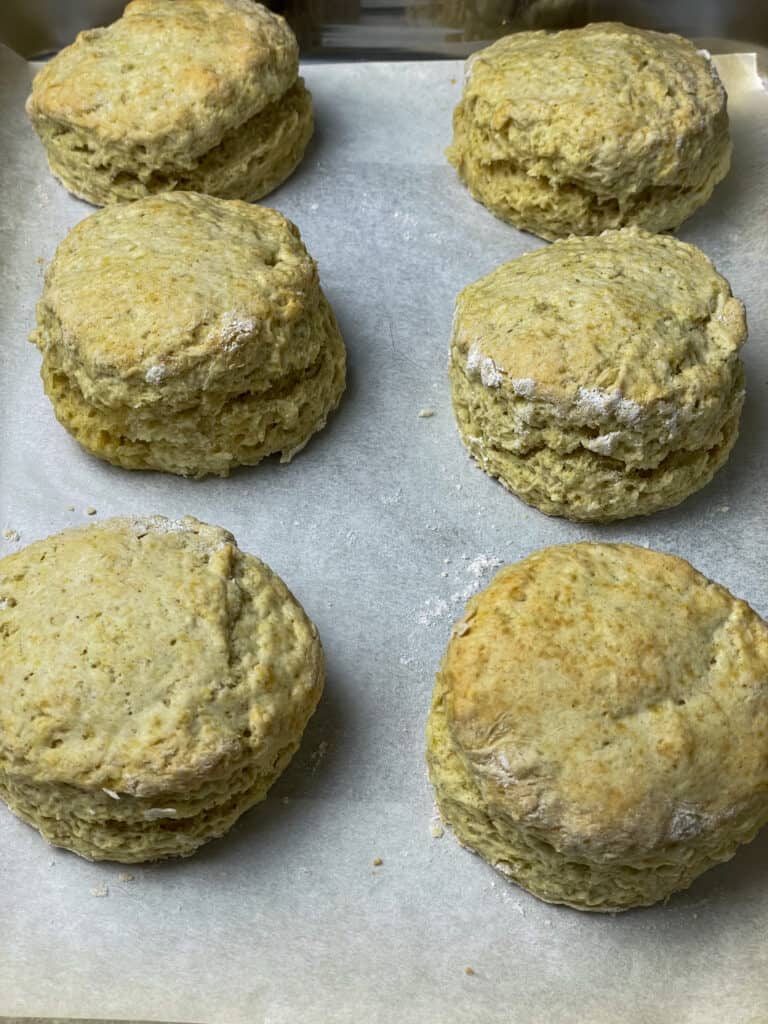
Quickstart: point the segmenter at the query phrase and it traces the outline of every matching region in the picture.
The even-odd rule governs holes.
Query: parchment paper
[[[3,259],[0,324],[0,525],[20,532],[20,542],[0,538],[0,554],[73,524],[120,513],[192,514],[225,526],[284,577],[318,625],[328,654],[328,689],[295,761],[264,804],[191,860],[130,869],[92,864],[46,845],[35,832],[0,808],[0,1013],[218,1022],[389,1022],[431,1024],[518,1022],[755,1022],[768,1020],[768,834],[662,907],[614,916],[591,916],[537,902],[437,830],[423,759],[423,733],[435,668],[466,597],[488,579],[496,563],[518,559],[540,546],[586,538],[628,541],[678,553],[768,615],[767,344],[768,106],[749,56],[717,58],[730,94],[735,153],[732,171],[711,202],[679,231],[709,253],[747,305],[752,335],[745,352],[749,387],[740,440],[727,466],[709,487],[672,511],[602,529],[572,525],[529,509],[474,467],[456,437],[445,365],[454,298],[459,289],[506,259],[544,244],[499,222],[469,197],[442,156],[463,77],[459,62],[309,66],[304,71],[315,98],[319,131],[298,173],[267,200],[299,224],[340,321],[350,352],[349,391],[327,428],[287,467],[272,462],[225,479],[202,482],[117,470],[86,456],[55,421],[38,379],[39,355],[27,341],[45,264],[68,229],[92,210],[53,181],[23,111],[30,70],[7,51],[2,54],[0,223]]]

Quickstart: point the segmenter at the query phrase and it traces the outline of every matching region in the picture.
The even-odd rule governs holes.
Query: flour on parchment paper
[[[451,588],[451,592],[427,596],[415,613],[416,625],[408,637],[405,650],[400,659],[400,665],[410,666],[421,662],[421,654],[425,632],[437,624],[450,623],[459,617],[467,601],[482,588],[491,576],[504,564],[502,559],[488,553],[481,553],[472,557],[466,554],[457,559],[450,573],[442,567],[452,565],[449,559],[444,560],[437,573],[437,578],[445,581],[445,585]]]
[[[453,582],[460,587],[446,597],[428,597],[424,602],[417,616],[417,621],[420,626],[427,626],[447,616],[456,617],[470,597],[480,590],[487,578],[503,564],[502,559],[490,554],[481,553],[471,558],[466,555],[462,555],[462,562]]]

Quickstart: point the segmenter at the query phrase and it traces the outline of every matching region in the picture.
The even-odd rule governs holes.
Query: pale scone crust
[[[252,804],[262,799],[293,753],[323,689],[324,661],[317,631],[281,580],[257,559],[240,551],[230,533],[188,517],[175,522],[159,517],[123,517],[48,538],[0,561],[0,671],[3,699],[0,703],[0,794],[10,807],[52,842],[91,858],[129,862],[188,855],[209,839],[222,834]]]
[[[546,238],[590,234],[635,223],[655,232],[674,228],[704,203],[729,169],[731,152],[725,91],[709,58],[680,36],[637,29],[615,23],[597,23],[575,31],[515,33],[474,54],[468,61],[463,96],[454,113],[454,139],[447,155],[476,199],[507,221]]]
[[[276,211],[236,201],[223,201],[192,193],[167,193],[128,205],[111,207],[83,220],[61,243],[47,272],[33,339],[43,354],[42,377],[60,420],[91,452],[127,468],[154,468],[194,476],[228,473],[235,465],[252,464],[277,451],[288,457],[315,432],[338,403],[345,384],[345,349],[335,319],[319,285],[318,271],[295,226]]]
[[[463,290],[457,299],[449,364],[454,409],[462,440],[479,463],[513,492],[548,513],[586,521],[611,520],[671,507],[708,482],[725,460],[736,440],[744,392],[744,371],[738,353],[747,335],[744,307],[702,252],[673,238],[628,228],[594,237],[568,239],[511,261]]]
[[[768,821],[768,625],[745,604],[674,556],[625,545],[579,544],[545,549],[501,571],[484,592],[472,599],[454,631],[438,676],[428,730],[428,762],[440,809],[459,839],[540,898],[592,910],[620,910],[654,903],[689,885],[708,866],[728,859]]]
[[[47,151],[51,170],[71,192],[96,204],[121,202],[172,189],[200,190],[226,198],[258,199],[283,181],[296,166],[312,133],[311,99],[298,76],[298,44],[284,19],[250,0],[132,0],[119,20],[106,28],[83,32],[37,74],[26,109]]]

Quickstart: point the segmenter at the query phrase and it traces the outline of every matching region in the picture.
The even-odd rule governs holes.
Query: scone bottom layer
[[[768,625],[746,605],[675,557],[625,545],[581,544],[545,549],[501,571],[484,592],[471,600],[455,628],[437,677],[427,731],[427,763],[441,814],[459,841],[538,898],[584,910],[611,912],[652,905],[687,887],[706,869],[730,858],[768,822]]]
[[[0,561],[0,794],[14,812],[51,842],[91,859],[131,863],[193,854],[202,844],[225,833],[247,809],[262,799],[289,762],[323,690],[324,658],[317,631],[282,581],[256,558],[239,551],[231,534],[188,517],[176,521],[157,516],[121,518],[52,536]]]

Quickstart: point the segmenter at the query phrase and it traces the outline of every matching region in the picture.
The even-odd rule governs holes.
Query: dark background
[[[537,28],[574,27],[598,20],[621,20],[637,26],[677,32],[693,38],[714,52],[748,50],[768,46],[768,2],[764,0],[411,0],[402,4],[386,0],[275,0],[267,5],[285,15],[298,36],[303,59],[377,59],[461,57],[507,32]],[[28,58],[45,57],[71,42],[80,29],[111,23],[121,14],[125,0],[0,0],[0,40]]]

